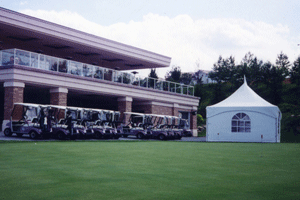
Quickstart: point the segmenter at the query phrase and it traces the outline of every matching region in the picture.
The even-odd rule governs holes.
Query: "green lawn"
[[[0,143],[0,200],[5,199],[19,200],[24,199],[69,199],[159,199],[296,199],[300,199],[300,144],[220,143],[201,143],[164,141],[124,142],[120,141],[80,142],[69,141],[65,142],[8,142]]]

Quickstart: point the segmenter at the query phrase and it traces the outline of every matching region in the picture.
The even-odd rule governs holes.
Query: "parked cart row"
[[[146,114],[130,112],[125,112],[124,114],[129,116],[129,123],[125,126],[123,126],[123,136],[126,137],[129,135],[133,135],[140,139],[147,138],[154,138],[162,140],[171,139],[180,139],[184,136],[192,136],[191,130],[188,128],[188,124],[187,120],[174,116],[162,115],[150,114]]]
[[[108,110],[51,105],[46,105],[22,103],[16,103],[11,114],[11,119],[4,131],[5,136],[10,136],[14,133],[19,137],[28,134],[30,138],[34,139],[41,138],[49,138],[51,137],[61,139],[93,138],[100,139],[117,139],[121,137],[127,137],[131,135],[135,136],[140,139],[147,138],[156,138],[161,140],[170,139],[181,139],[182,136],[187,136],[191,135],[191,131],[186,128],[187,121],[175,116],[168,116],[149,114],[145,114],[129,112],[125,112],[124,115],[129,115],[129,122],[127,123],[120,121],[120,112]]]

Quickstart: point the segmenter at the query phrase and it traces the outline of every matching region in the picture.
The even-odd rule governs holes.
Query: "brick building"
[[[19,102],[61,105],[118,110],[122,113],[126,111],[172,115],[177,116],[181,113],[183,117],[189,120],[191,129],[197,134],[196,114],[199,98],[193,96],[193,87],[158,79],[142,78],[127,71],[132,70],[168,67],[172,58],[141,49],[106,39],[46,21],[9,10],[0,7],[0,84],[0,117],[3,129],[7,124],[14,104]]]

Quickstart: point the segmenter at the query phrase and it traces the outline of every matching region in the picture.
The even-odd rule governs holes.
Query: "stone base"
[[[7,128],[11,127],[10,126],[10,120],[3,120],[2,127],[2,132]]]
[[[198,133],[197,129],[192,129],[191,132],[192,130],[193,137],[198,137]]]

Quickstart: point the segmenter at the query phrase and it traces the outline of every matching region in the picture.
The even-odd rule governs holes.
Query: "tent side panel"
[[[213,141],[218,142],[216,141],[233,142],[277,142],[276,137],[277,131],[276,124],[276,119],[272,118],[273,117],[268,116],[255,112],[244,111],[250,118],[251,122],[251,132],[232,132],[231,128],[232,122],[232,117],[236,114],[243,111],[228,111],[230,112],[225,112],[215,116],[208,118],[207,131],[207,141]]]

